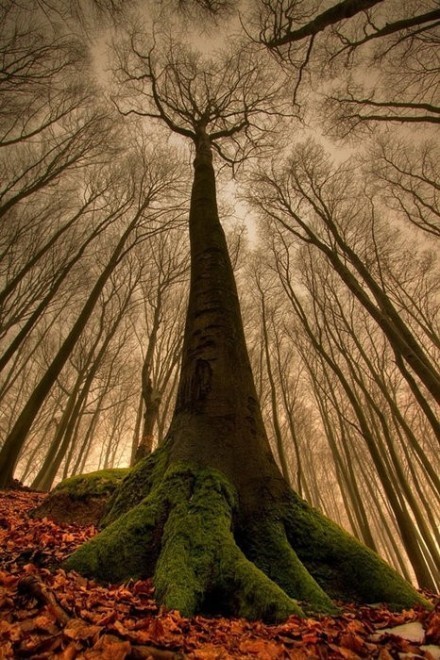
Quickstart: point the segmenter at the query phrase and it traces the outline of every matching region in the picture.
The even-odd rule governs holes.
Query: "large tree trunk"
[[[372,552],[304,502],[291,491],[274,460],[264,428],[246,348],[236,287],[224,235],[218,216],[209,138],[201,131],[196,147],[195,172],[190,211],[191,281],[180,381],[175,411],[167,437],[158,450],[135,466],[114,496],[104,521],[106,529],[68,558],[67,567],[106,580],[115,581],[154,574],[157,599],[168,607],[178,609],[186,616],[198,611],[217,612],[278,621],[293,613],[308,611],[330,612],[336,610],[329,596],[372,601],[385,600],[404,607],[423,601],[414,589]],[[302,608],[294,599],[304,601]]]

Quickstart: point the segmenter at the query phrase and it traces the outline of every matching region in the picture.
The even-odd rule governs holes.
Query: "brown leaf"
[[[76,538],[74,534],[70,533],[63,533],[61,539],[64,542],[71,542],[76,540]]]
[[[340,655],[345,660],[360,660],[360,656],[356,653],[348,648],[342,646],[338,646],[334,644],[329,644],[328,646],[334,651]]]
[[[0,647],[0,660],[11,660],[13,659],[15,654],[13,648],[12,644],[9,642],[5,642],[7,643],[2,643]]]
[[[101,615],[96,622],[98,626],[99,625],[104,627],[115,621],[117,617],[117,614],[115,610],[108,612]]]
[[[364,640],[358,635],[354,633],[349,631],[350,632],[343,633],[340,638],[340,645],[357,653],[361,652],[364,646]]]
[[[192,658],[195,660],[221,660],[222,658],[229,657],[222,654],[221,648],[213,644],[201,644],[192,654]]]
[[[99,638],[92,648],[88,650],[84,653],[84,657],[88,660],[124,660],[131,652],[131,645],[129,641],[123,641],[112,635],[105,634]]]
[[[433,612],[430,616],[428,620],[428,626],[426,632],[426,639],[431,643],[440,644],[440,612]]]
[[[69,638],[75,640],[82,640],[89,639],[101,632],[102,628],[101,626],[93,625],[89,625],[85,623],[82,619],[71,619],[67,624],[64,630],[64,634]]]
[[[309,653],[301,649],[289,649],[288,656],[289,660],[310,660],[310,656]]]
[[[131,637],[132,633],[128,628],[124,626],[122,622],[116,619],[112,625],[111,623],[111,629],[115,630],[117,632],[122,636],[127,637]]]
[[[73,660],[75,659],[78,653],[78,649],[77,645],[73,642],[71,642],[63,651],[60,655],[57,656],[58,660]]]
[[[280,657],[280,645],[273,642],[269,642],[263,639],[255,639],[251,640],[246,640],[240,643],[239,649],[243,654],[249,653],[254,654],[260,660],[273,660]]]
[[[393,657],[386,648],[382,648],[379,653],[378,660],[393,660]]]
[[[21,639],[22,633],[20,625],[16,623],[11,624],[5,620],[0,620],[0,637],[13,642]]]
[[[0,584],[4,585],[6,587],[15,586],[18,580],[18,577],[14,575],[10,575],[4,571],[0,571]]]
[[[40,630],[44,631],[50,634],[55,634],[59,631],[56,625],[54,625],[54,619],[46,615],[40,615],[34,618],[35,627]]]
[[[164,637],[165,631],[164,627],[162,623],[159,618],[154,618],[151,622],[149,628],[149,632],[153,640],[159,640]]]

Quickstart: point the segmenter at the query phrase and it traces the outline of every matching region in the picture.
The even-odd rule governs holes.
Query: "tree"
[[[90,92],[84,83],[80,83],[79,73],[86,63],[82,45],[72,32],[61,31],[47,20],[37,3],[32,0],[26,6],[6,0],[0,7],[0,52],[1,56],[0,75],[1,116],[0,148],[3,153],[9,147],[32,141],[34,137],[43,137],[62,120],[67,118],[85,101]]]
[[[16,464],[30,429],[51,389],[62,370],[89,320],[104,288],[120,262],[135,244],[153,233],[165,231],[166,225],[161,218],[175,203],[174,196],[180,183],[179,168],[176,162],[164,151],[157,150],[153,153],[144,147],[139,149],[140,158],[134,158],[133,153],[127,152],[126,163],[125,191],[120,188],[120,197],[116,203],[118,207],[117,214],[120,220],[116,227],[112,222],[113,242],[107,260],[97,275],[97,279],[72,326],[51,360],[46,371],[42,376],[15,422],[0,451],[0,486],[4,487],[10,485]],[[164,203],[162,207],[157,203],[161,198]],[[122,188],[122,176],[118,182]]]
[[[434,143],[423,143],[417,147],[400,143],[395,143],[389,141],[382,141],[372,149],[369,166],[374,187],[379,181],[380,189],[385,198],[388,207],[396,211],[405,220],[433,237],[440,237],[440,212],[439,193],[440,189],[439,152],[438,146]]]
[[[318,392],[319,399],[336,397],[334,408],[338,415],[342,413],[351,424],[343,433],[351,435],[355,429],[359,437],[356,444],[365,444],[398,528],[404,546],[420,584],[434,590],[438,581],[435,567],[439,561],[437,546],[439,539],[435,518],[429,512],[437,510],[439,481],[431,465],[436,450],[434,438],[426,434],[426,440],[431,440],[430,455],[425,454],[391,395],[397,374],[382,380],[384,373],[379,373],[378,368],[389,370],[392,363],[388,348],[366,312],[344,286],[328,261],[311,246],[302,246],[301,261],[297,267],[301,274],[301,289],[296,285],[288,242],[289,233],[280,229],[286,235],[280,237],[275,266],[294,313],[300,320],[310,344],[304,351],[303,359],[308,365],[315,384],[322,384],[323,393]],[[338,433],[338,424],[332,421],[325,427],[330,444]],[[394,422],[398,422],[407,433],[404,438],[393,429]],[[423,473],[413,474],[419,459],[423,465]],[[319,371],[313,366],[313,352],[321,364]],[[421,489],[422,485],[430,491],[426,498]],[[304,300],[304,291],[309,291],[309,300]],[[400,386],[400,398],[404,394]],[[298,250],[294,242],[292,248]]]
[[[312,17],[309,9],[296,0],[262,0],[259,7],[259,18],[260,32],[259,37],[261,42],[271,49],[275,49],[313,37],[327,28],[352,17],[362,12],[366,12],[384,0],[344,0],[321,12]],[[304,23],[298,26],[300,22]]]
[[[50,490],[58,470],[72,443],[75,429],[81,417],[81,412],[88,398],[93,382],[119,326],[130,303],[133,292],[136,286],[136,278],[132,277],[128,282],[127,291],[121,292],[121,285],[115,286],[101,303],[101,312],[95,337],[88,338],[86,353],[79,362],[77,378],[67,400],[63,414],[57,426],[55,435],[42,465],[32,484],[33,488],[39,490]],[[112,303],[117,307],[117,311],[109,318],[108,308],[112,308]],[[115,305],[113,298],[117,301]]]
[[[424,346],[393,302],[381,280],[381,275],[375,243],[369,245],[358,233],[358,222],[361,217],[374,228],[375,217],[374,211],[367,221],[364,209],[371,205],[362,195],[360,188],[362,184],[353,174],[353,166],[348,163],[333,167],[325,157],[323,149],[311,141],[297,146],[283,165],[274,165],[271,171],[261,168],[256,178],[250,201],[269,217],[278,222],[300,241],[311,244],[325,255],[343,281],[374,319],[386,336],[395,354],[397,364],[410,384],[421,406],[438,435],[438,423],[434,407],[422,395],[413,374],[417,376],[435,401],[440,402],[440,373]],[[347,224],[350,217],[353,224]]]
[[[295,599],[306,601],[308,611],[336,611],[328,594],[371,600],[387,600],[404,606],[422,601],[419,595],[376,555],[306,504],[290,489],[273,459],[262,419],[247,352],[233,272],[217,210],[213,150],[230,161],[256,146],[255,136],[278,91],[273,79],[242,53],[209,63],[173,46],[159,64],[153,47],[144,49],[132,35],[130,57],[123,62],[123,77],[140,92],[133,112],[162,120],[171,130],[191,140],[195,151],[194,175],[189,216],[191,275],[179,387],[174,413],[166,439],[158,450],[135,466],[116,493],[104,520],[105,530],[70,556],[66,566],[82,573],[111,581],[154,574],[156,597],[167,607],[179,609],[186,616],[198,611],[220,611],[253,618],[278,620],[303,611]]]
[[[332,132],[339,136],[345,136],[355,129],[365,131],[378,124],[420,124],[426,126],[440,123],[440,108],[438,90],[440,9],[436,1],[403,3],[395,0],[343,0],[320,12],[297,0],[260,0],[248,22],[254,40],[264,44],[279,62],[298,72],[293,94],[296,102],[301,84],[309,73],[316,79],[326,77],[322,117]]]
[[[132,464],[151,453],[154,440],[154,429],[159,420],[159,414],[163,398],[168,385],[174,380],[173,376],[180,359],[183,311],[179,309],[179,302],[173,294],[177,286],[186,280],[188,272],[188,252],[182,244],[181,232],[171,232],[153,237],[149,246],[151,257],[151,263],[146,263],[144,254],[140,255],[147,272],[139,285],[146,328],[147,340],[141,373],[141,386],[143,422],[140,438],[136,437],[133,449]],[[177,294],[182,294],[181,286]]]

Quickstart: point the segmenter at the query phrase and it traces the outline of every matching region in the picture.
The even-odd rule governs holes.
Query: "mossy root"
[[[245,551],[247,556],[268,576],[290,596],[304,602],[303,606],[309,614],[318,613],[337,614],[338,610],[330,598],[304,566],[291,546],[287,539],[283,523],[272,513],[257,522],[246,530]]]
[[[288,540],[302,562],[310,573],[325,591],[333,597],[345,600],[353,599],[364,603],[385,602],[398,610],[420,604],[426,607],[431,607],[430,603],[425,599],[402,577],[375,553],[308,504],[292,493],[284,518]]]
[[[178,609],[184,614],[190,615],[197,611],[209,610],[210,607],[250,619],[263,619],[267,621],[282,621],[290,614],[303,614],[298,604],[266,575],[247,559],[236,543],[232,531],[232,517],[236,504],[236,496],[230,485],[222,475],[213,470],[203,470],[196,474],[187,497],[175,502],[165,526],[162,540],[163,546],[156,568],[154,579],[158,599],[168,607]]]
[[[73,554],[66,562],[66,567],[105,581],[115,582],[127,579],[153,576],[158,602],[189,617],[199,612],[225,614],[274,622],[284,620],[291,614],[303,615],[296,599],[304,602],[307,613],[336,613],[330,597],[370,602],[385,601],[400,607],[407,607],[419,603],[427,604],[412,587],[375,554],[293,494],[291,499],[251,520],[240,511],[237,492],[225,475],[216,470],[182,463],[173,463],[165,470],[166,460],[146,462],[138,470],[147,472],[149,494]],[[130,498],[134,497],[134,483],[130,483],[131,475],[127,478]],[[126,508],[120,498],[118,507]]]
[[[164,508],[154,493],[121,517],[88,542],[84,544],[69,557],[64,564],[65,568],[107,582],[119,582],[131,578],[139,578],[150,575],[154,569],[159,551],[161,521],[164,517]]]
[[[57,484],[52,493],[58,493],[62,492],[78,498],[84,497],[90,495],[95,496],[112,494],[129,472],[129,468],[114,468],[90,472],[92,473],[79,474],[65,479]]]
[[[163,478],[143,501],[107,527],[96,537],[79,548],[65,563],[66,568],[107,581],[116,582],[131,578],[145,577],[154,574],[157,600],[170,609],[177,609],[189,617],[198,612],[226,612],[252,619],[263,619],[267,621],[281,621],[291,614],[301,615],[302,611],[296,602],[246,557],[235,541],[232,530],[232,519],[237,506],[237,494],[225,477],[215,470],[199,470],[186,465],[175,464],[170,467]]]
[[[155,452],[135,465],[129,472],[120,486],[114,493],[109,501],[106,513],[101,522],[101,526],[106,526],[110,524],[139,504],[145,498],[160,481],[163,477],[167,467],[168,457],[166,443],[163,443]]]

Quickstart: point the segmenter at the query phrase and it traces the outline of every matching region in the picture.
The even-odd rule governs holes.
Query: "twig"
[[[29,595],[34,597],[41,603],[46,605],[60,624],[64,626],[69,622],[70,618],[63,608],[59,605],[54,595],[49,589],[40,579],[35,576],[30,575],[20,579],[17,586],[17,591],[22,595]]]

